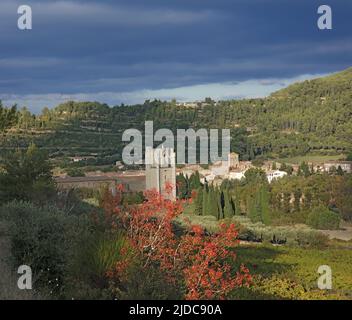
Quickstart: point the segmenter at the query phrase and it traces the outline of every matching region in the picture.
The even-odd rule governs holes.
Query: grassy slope
[[[273,93],[271,97],[281,98],[285,98],[295,96],[299,93],[301,94],[303,93],[307,94],[308,93],[311,95],[320,97],[322,92],[328,91],[332,88],[335,88],[338,93],[343,92],[347,90],[351,89],[352,67],[347,69],[333,74],[328,76],[300,82],[298,82],[278,91]]]

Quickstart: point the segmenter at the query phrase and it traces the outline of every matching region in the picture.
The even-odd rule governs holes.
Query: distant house
[[[226,165],[220,164],[222,165],[215,165],[211,166],[211,173],[215,176],[222,176],[227,175],[229,171],[229,167]]]
[[[115,166],[119,169],[121,170],[124,169],[125,166],[124,165],[122,162],[123,161],[116,161]]]
[[[335,169],[333,168],[338,169],[338,167],[341,167],[342,170],[347,173],[352,173],[352,161],[329,161],[325,163],[324,162],[323,168],[324,166],[324,171],[329,172],[329,171]]]
[[[213,173],[211,173],[206,175],[205,174],[204,178],[202,178],[201,177],[200,182],[204,184],[206,182],[204,181],[210,182],[214,181],[216,177]]]
[[[245,171],[233,171],[229,173],[229,179],[232,180],[240,180],[244,178],[245,178]]]
[[[269,170],[271,171],[267,171],[266,175],[269,183],[270,183],[274,180],[282,178],[287,175],[287,172],[278,170]]]
[[[228,155],[228,164],[229,170],[238,168],[240,163],[239,158],[239,154],[233,152]]]
[[[186,165],[182,168],[176,169],[177,175],[181,174],[181,173],[189,178],[190,178],[190,176],[198,171],[200,174],[200,172],[205,170],[198,165]],[[210,172],[209,169],[208,171]]]
[[[179,104],[184,107],[191,108],[195,108],[199,105],[198,104],[197,102],[186,102]]]
[[[94,159],[97,157],[93,156],[76,156],[74,157],[70,157],[70,160],[75,163],[88,160],[90,159]]]

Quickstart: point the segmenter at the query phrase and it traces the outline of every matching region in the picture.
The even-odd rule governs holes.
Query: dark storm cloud
[[[352,2],[344,0],[313,1],[305,0],[237,0],[167,0],[91,0],[85,1],[1,0],[0,8],[0,96],[5,100],[15,96],[22,102],[21,96],[30,95],[65,94],[86,94],[90,97],[103,92],[120,93],[179,88],[210,84],[235,83],[256,79],[263,84],[304,75],[321,74],[341,70],[351,65],[352,51]],[[17,30],[17,7],[24,2],[33,8],[33,30],[25,32]],[[317,7],[322,4],[331,4],[333,11],[333,30],[319,31],[317,27]],[[122,102],[115,98],[111,102]]]

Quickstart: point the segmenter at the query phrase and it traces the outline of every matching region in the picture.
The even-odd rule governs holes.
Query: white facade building
[[[273,180],[282,178],[287,175],[287,172],[278,170],[271,170],[273,171],[268,171],[266,174],[267,178],[269,183],[271,183]]]
[[[245,178],[245,171],[238,171],[236,172],[230,172],[229,175],[228,174],[230,180],[240,180],[244,178]]]

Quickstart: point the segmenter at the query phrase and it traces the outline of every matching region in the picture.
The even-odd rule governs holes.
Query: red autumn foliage
[[[111,191],[108,187],[107,187],[101,190],[101,193],[99,202],[99,206],[104,210],[106,218],[109,219],[115,214],[117,208],[121,205],[122,199],[123,186],[119,184],[116,188],[116,192],[114,196]]]
[[[233,249],[238,245],[237,232],[234,225],[221,225],[218,233],[208,234],[201,226],[191,226],[181,235],[175,234],[174,219],[182,213],[184,202],[179,200],[173,202],[165,199],[155,191],[149,191],[145,193],[146,201],[141,205],[132,206],[123,208],[115,206],[115,214],[126,231],[129,243],[138,259],[142,262],[144,269],[152,265],[158,267],[166,277],[166,281],[185,288],[185,299],[224,299],[236,287],[249,285],[251,277],[247,268],[242,265],[236,270],[234,266],[236,255]],[[130,258],[128,260],[119,262],[114,271],[109,272],[109,276],[123,278],[124,271],[127,271]],[[172,191],[172,185],[167,191]]]

